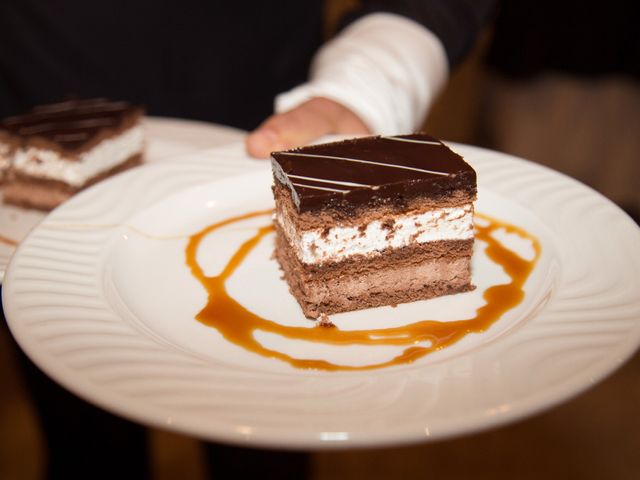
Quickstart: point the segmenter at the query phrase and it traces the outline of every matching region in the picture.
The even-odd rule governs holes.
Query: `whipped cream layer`
[[[400,248],[410,245],[445,240],[464,240],[473,238],[473,204],[469,203],[464,206],[431,210],[420,214],[394,217],[393,222],[376,220],[365,225],[355,226],[336,226],[329,229],[317,229],[298,232],[289,218],[283,212],[278,212],[275,217],[300,260],[306,264],[315,264],[340,261],[354,255],[375,255],[388,248]]]
[[[94,148],[82,154],[77,158],[67,158],[54,151],[30,147],[21,149],[16,152],[13,165],[14,170],[33,177],[61,181],[75,187],[81,187],[89,180],[99,174],[115,167],[134,155],[142,152],[144,145],[144,133],[142,125],[136,125],[121,134],[103,141]]]

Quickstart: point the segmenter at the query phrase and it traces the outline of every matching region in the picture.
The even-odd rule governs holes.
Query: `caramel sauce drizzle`
[[[9,246],[11,246],[13,247],[18,245],[18,241],[12,239],[4,236],[0,235],[0,243],[3,243]]]
[[[209,226],[190,237],[186,250],[186,262],[195,278],[201,283],[208,293],[208,302],[196,317],[198,321],[217,330],[229,341],[247,350],[266,357],[279,359],[297,368],[336,371],[370,370],[396,365],[410,363],[430,353],[451,345],[470,333],[480,333],[486,330],[506,312],[519,304],[524,298],[523,286],[535,266],[541,251],[539,241],[522,229],[483,215],[475,214],[486,222],[485,226],[476,224],[476,239],[487,242],[486,254],[496,264],[502,267],[511,280],[507,284],[493,285],[485,291],[483,297],[487,304],[479,308],[473,318],[450,321],[425,320],[403,326],[391,328],[343,331],[338,328],[308,327],[296,327],[282,325],[248,311],[228,294],[225,283],[257,244],[267,235],[273,231],[273,225],[260,227],[255,235],[243,243],[231,258],[221,273],[215,276],[206,276],[196,260],[196,253],[201,242],[207,235],[224,226],[252,218],[271,214],[273,210],[264,210],[229,218]],[[385,362],[360,366],[338,365],[322,359],[300,359],[265,347],[253,337],[256,331],[270,332],[286,338],[337,345],[387,345],[408,346],[399,355]],[[507,248],[491,234],[499,228],[531,241],[535,254],[533,260],[527,260]],[[422,342],[431,342],[425,346],[417,345]]]

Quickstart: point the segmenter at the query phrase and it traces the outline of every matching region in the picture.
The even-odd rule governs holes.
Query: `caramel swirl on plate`
[[[503,269],[510,279],[507,283],[491,286],[482,294],[486,303],[478,309],[472,318],[451,321],[425,320],[397,327],[377,329],[351,330],[347,331],[336,328],[298,327],[283,325],[250,312],[228,294],[225,283],[262,239],[274,230],[271,224],[258,228],[256,233],[239,247],[220,274],[207,277],[195,259],[199,245],[206,236],[225,226],[252,218],[272,214],[270,209],[232,217],[208,226],[190,237],[186,250],[186,262],[194,276],[208,292],[208,302],[196,316],[197,320],[208,326],[213,327],[229,341],[249,351],[270,358],[277,358],[297,368],[331,371],[369,370],[410,363],[432,352],[450,346],[470,333],[480,333],[485,331],[505,313],[518,305],[524,298],[524,284],[536,265],[541,249],[538,240],[520,228],[484,215],[475,214],[484,221],[480,225],[476,223],[476,239],[486,243],[486,253],[490,260]],[[385,362],[358,366],[339,365],[322,359],[300,359],[264,346],[253,337],[256,331],[268,332],[287,338],[336,345],[393,345],[406,347],[399,355]],[[532,260],[527,260],[505,246],[492,234],[499,229],[531,241],[535,254]]]

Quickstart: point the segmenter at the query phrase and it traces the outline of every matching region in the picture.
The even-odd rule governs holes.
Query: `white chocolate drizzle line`
[[[296,175],[292,174],[288,174],[287,176],[294,179],[301,180],[305,180],[317,182],[322,183],[326,183],[345,186],[358,187],[374,188],[374,185],[363,184],[351,182],[325,179]]]
[[[375,165],[385,167],[402,169],[437,175],[450,176],[450,174],[445,172],[436,171],[407,166],[390,164],[366,160],[343,157],[325,155],[289,152],[279,152],[278,155],[283,155],[298,156],[314,158],[321,158],[338,160],[351,162]]]
[[[72,100],[60,102],[52,104],[38,106],[34,108],[33,113],[37,114],[46,113],[55,113],[71,111],[79,109],[80,110],[92,109],[93,110],[99,108],[101,112],[106,112],[122,110],[128,106],[127,102],[116,102],[105,99],[89,99],[87,100]]]
[[[108,117],[106,118],[102,118],[79,120],[71,120],[63,122],[57,122],[53,120],[49,122],[19,128],[19,133],[22,135],[32,135],[46,132],[51,130],[66,129],[83,129],[112,126],[117,122],[114,118]]]
[[[336,189],[325,187],[313,186],[304,184],[296,183],[292,183],[292,185],[299,187],[312,189],[342,193],[346,193],[350,192],[350,190],[346,190]]]
[[[437,145],[438,146],[443,145],[441,142],[433,141],[420,140],[414,139],[405,138],[392,136],[384,136],[383,139],[398,141],[405,142],[423,144],[433,145]]]

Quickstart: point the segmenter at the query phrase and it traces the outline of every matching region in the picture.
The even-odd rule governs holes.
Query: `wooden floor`
[[[514,83],[487,75],[472,58],[454,77],[448,89],[434,109],[426,128],[441,138],[472,143],[479,143],[541,162],[577,177],[631,210],[640,208],[640,134],[640,87],[622,79],[583,82],[568,78],[549,76],[524,84]],[[364,478],[371,480],[395,478],[480,479],[607,479],[634,480],[640,477],[640,356],[636,355],[610,378],[569,402],[552,410],[503,428],[443,442],[388,449],[313,454],[313,478],[318,480]],[[23,387],[19,370],[9,348],[6,329],[0,331],[0,479],[27,480],[42,478],[45,471],[46,450],[30,400]],[[205,466],[202,446],[195,440],[168,432],[151,431],[153,473],[157,480],[219,478]]]

